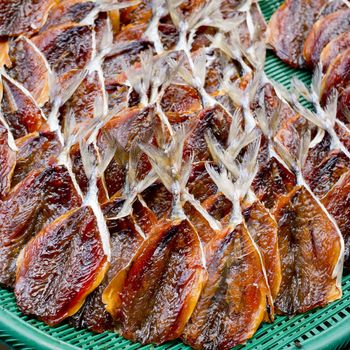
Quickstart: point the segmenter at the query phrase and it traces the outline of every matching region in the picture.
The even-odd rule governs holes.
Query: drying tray
[[[102,334],[96,334],[83,330],[76,330],[65,323],[57,327],[49,327],[43,323],[27,316],[23,315],[18,311],[13,293],[0,288],[0,340],[5,342],[15,349],[28,350],[32,349],[39,350],[76,350],[81,349],[88,350],[107,349],[130,350],[138,349],[147,350],[184,350],[190,348],[179,341],[173,341],[160,346],[134,344],[127,340],[111,332],[106,332]],[[290,318],[278,316],[273,324],[264,324],[250,341],[244,346],[239,346],[234,349],[262,349],[267,350],[286,349],[329,350],[346,349],[350,344],[350,275],[343,277],[343,298],[321,309],[316,310]],[[284,65],[273,53],[268,52],[265,70],[267,75],[288,87],[292,76],[296,75],[306,83],[310,83],[310,73],[306,71],[293,69]],[[278,7],[282,0],[261,0],[260,5],[267,20]]]

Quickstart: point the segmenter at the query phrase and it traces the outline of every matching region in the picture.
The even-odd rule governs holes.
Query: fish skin
[[[50,74],[47,62],[42,54],[38,51],[30,40],[23,36],[21,36],[11,43],[9,53],[10,64],[7,68],[6,71],[11,77],[25,87],[31,94],[33,98],[40,107],[49,101],[50,87]]]
[[[0,212],[2,224],[0,228],[0,239],[1,243],[0,254],[0,283],[8,287],[13,287],[15,281],[16,265],[17,258],[21,250],[29,241],[29,240],[37,235],[39,231],[55,219],[66,212],[81,205],[81,201],[79,196],[75,192],[68,173],[64,167],[60,166],[53,166],[45,169],[33,170],[28,176],[9,192],[5,198],[0,203]]]
[[[48,115],[57,95],[57,85],[62,92],[81,73],[87,74],[69,100],[61,108],[58,134],[48,130],[30,130],[15,141],[18,148],[17,163],[9,177],[15,193],[38,168],[72,162],[72,173],[64,184],[72,188],[71,194],[77,197],[71,209],[57,210],[54,222],[48,222],[27,245],[25,240],[23,253],[18,260],[18,283],[16,290],[19,305],[25,313],[35,315],[48,324],[56,324],[66,319],[74,326],[98,332],[117,330],[133,341],[162,343],[181,336],[196,349],[228,349],[249,339],[263,321],[272,322],[274,313],[273,299],[277,298],[278,310],[293,313],[324,305],[340,296],[340,290],[331,277],[319,288],[332,289],[324,299],[293,305],[296,296],[280,297],[280,284],[287,291],[285,280],[289,277],[285,266],[286,252],[280,253],[278,245],[288,227],[278,227],[273,213],[283,214],[288,203],[298,195],[299,220],[310,206],[318,213],[307,222],[319,219],[321,227],[330,232],[329,240],[340,260],[339,237],[326,214],[303,189],[300,195],[295,174],[289,170],[289,164],[281,155],[271,156],[272,140],[263,138],[258,159],[259,170],[249,194],[240,204],[247,223],[233,229],[225,229],[231,218],[232,204],[219,190],[206,171],[206,165],[220,171],[208,146],[208,135],[215,137],[224,149],[232,144],[230,126],[242,101],[232,101],[223,87],[223,78],[248,93],[256,74],[253,62],[249,62],[245,69],[217,48],[209,48],[212,42],[206,34],[215,35],[219,29],[201,24],[194,35],[193,42],[187,48],[183,41],[190,34],[184,32],[184,21],[192,21],[202,14],[203,0],[187,0],[161,17],[155,27],[165,51],[160,50],[147,27],[162,10],[147,0],[120,10],[99,13],[89,26],[78,22],[93,8],[90,1],[64,0],[50,12],[46,23],[32,39],[41,50],[58,77],[48,100],[41,108]],[[326,196],[339,198],[338,207],[329,207],[337,218],[343,214],[339,223],[340,230],[347,230],[347,212],[340,207],[347,204],[342,184],[346,190],[347,160],[333,150],[328,135],[314,149],[320,153],[308,158],[303,174],[310,173],[310,186],[326,205]],[[308,126],[314,135],[315,130],[285,102],[280,106],[277,90],[263,78],[257,89],[258,93],[244,109],[251,110],[253,116],[259,106],[255,100],[263,101],[268,119],[272,118],[276,107],[280,108],[275,140],[279,140],[293,156],[298,156],[301,134]],[[142,151],[137,162],[129,161],[137,146],[165,153],[163,161],[152,161],[162,168],[157,174],[171,170],[172,183],[163,186],[165,175],[132,198],[133,187],[130,183],[130,172],[135,173],[136,182],[141,181],[152,171],[151,161]],[[263,41],[265,25],[258,4],[253,0],[249,13],[253,17],[255,37],[250,36],[250,27],[244,20],[237,29],[243,49],[249,47],[250,54]],[[242,269],[230,279],[215,268],[221,256],[232,269],[236,268],[231,249],[216,249],[226,238],[235,249],[238,235],[245,239],[249,259],[237,259],[243,268],[250,266],[242,284]],[[205,302],[208,295],[217,297],[219,312],[222,305],[232,308],[233,320],[221,318],[224,313],[212,312],[209,316],[214,322],[205,324],[202,333],[197,330],[202,326],[197,316],[206,308]],[[67,133],[87,129],[70,145],[64,134],[64,151],[57,137],[62,129],[66,134],[67,118],[72,106],[79,124]],[[80,239],[87,235],[94,254],[87,254],[80,263],[74,260],[81,253],[73,246],[63,249],[65,236],[80,248]],[[235,9],[240,4],[235,0],[224,0],[221,9],[226,8],[225,19],[246,19],[248,11]],[[185,137],[184,153],[166,159],[168,143],[183,133]],[[55,249],[52,269],[62,283],[57,285],[42,277],[46,273],[51,276],[45,258],[52,245]],[[169,71],[157,72],[143,63],[151,64],[160,59],[170,65]],[[84,206],[70,183],[73,177],[92,208]],[[56,290],[48,296],[49,303],[32,293],[38,286],[43,290]],[[177,64],[187,69],[194,77],[187,80],[175,74]],[[95,103],[105,92],[107,99],[102,116],[95,109]],[[224,230],[214,229],[199,211],[200,206]],[[132,197],[131,213],[121,218],[117,218],[121,208]],[[174,189],[184,178],[189,181],[183,185],[196,204],[181,197],[182,185]],[[174,222],[174,202],[188,219]],[[107,238],[110,233],[111,255],[109,262],[101,238]],[[117,143],[115,155],[105,168],[100,165],[114,147]],[[322,189],[312,184],[312,176],[328,180]],[[72,279],[69,294],[65,305],[65,278],[68,274]],[[334,128],[344,144],[349,135],[336,124]],[[80,89],[97,72],[104,75],[99,84],[93,78],[90,85]],[[101,235],[96,218],[107,224],[107,229]],[[152,83],[162,79],[163,72],[165,81],[153,91]],[[44,200],[59,191],[55,188],[46,191]],[[223,283],[212,293],[218,274]],[[0,65],[7,64],[6,43]],[[107,46],[102,38],[109,31],[111,41]],[[347,94],[341,93],[340,104],[347,104]],[[326,259],[328,251],[324,246],[318,254]],[[134,83],[131,73],[143,79],[140,84]],[[244,134],[245,123],[233,123]],[[9,184],[5,184],[5,197],[12,193]],[[245,149],[236,157],[239,163],[245,156]],[[232,287],[231,293],[225,294],[224,283]],[[235,297],[236,302],[227,303],[224,297]],[[325,261],[328,274],[333,262]],[[316,16],[331,10],[323,7]],[[242,53],[244,60],[255,61],[251,58]],[[148,87],[147,78],[151,83],[148,91],[140,91]],[[66,152],[71,159],[62,161]],[[176,273],[180,278],[166,278]],[[3,146],[8,150],[4,133]],[[300,287],[307,288],[308,284],[303,281]],[[175,290],[182,298],[173,297]],[[0,156],[1,160],[1,130],[0,126]],[[70,272],[71,265],[78,273]],[[156,288],[157,298],[151,295]],[[175,51],[179,43],[182,51]],[[220,329],[228,324],[228,331]],[[201,18],[206,23],[213,19]],[[212,333],[219,336],[213,340]],[[303,0],[313,4],[314,0]]]
[[[340,95],[343,89],[347,88],[350,78],[350,48],[349,48],[338,55],[330,64],[327,71],[324,76],[322,80],[320,101],[322,106],[326,105],[327,101],[331,94],[333,89],[337,89]]]
[[[320,59],[320,63],[322,66],[323,71],[325,74],[327,70],[332,61],[336,58],[336,56],[344,51],[348,48],[350,47],[350,30],[339,35],[330,41],[323,49],[321,53]]]
[[[40,109],[35,102],[30,94],[25,91],[22,86],[15,81],[3,77],[3,90],[2,109],[2,113],[6,121],[9,126],[14,138],[17,139],[27,135],[27,134],[38,131],[44,131],[48,129],[46,121]]]
[[[152,5],[150,0],[142,0],[137,4],[121,10],[120,11],[120,23],[121,27],[126,26],[130,24],[134,24],[132,25],[139,24],[148,23],[151,18],[152,14]]]
[[[181,124],[195,117],[202,109],[202,105],[200,96],[197,90],[189,85],[177,84],[170,84],[165,90],[160,102],[161,107],[163,111],[169,120],[169,122],[173,125]]]
[[[195,162],[208,160],[211,158],[209,152],[205,139],[206,133],[210,130],[214,130],[214,136],[220,140],[224,145],[227,141],[229,128],[231,121],[229,115],[220,106],[216,105],[216,106],[203,109],[192,121],[191,127],[193,131],[189,135],[185,143],[184,156],[188,157],[192,155]]]
[[[277,297],[280,287],[282,277],[280,255],[278,245],[278,225],[272,214],[265,207],[260,201],[255,201],[246,208],[243,209],[243,213],[247,227],[254,241],[258,246],[263,259],[265,269],[266,269],[267,278],[273,301]]]
[[[107,309],[113,316],[117,323],[117,329],[125,338],[143,343],[154,343],[159,344],[179,337],[183,330],[196,304],[206,277],[206,272],[202,264],[200,248],[198,237],[192,225],[187,220],[176,223],[169,221],[156,225],[150,234],[150,239],[144,242],[128,268],[121,271],[111,282],[104,293],[103,300],[107,305]],[[172,296],[175,291],[177,297]]]
[[[344,173],[335,185],[328,191],[326,195],[321,198],[322,202],[328,211],[335,219],[344,239],[345,250],[344,255],[344,268],[349,270],[350,266],[350,246],[349,225],[350,221],[349,204],[349,199],[350,175],[350,171]]]
[[[57,0],[45,0],[38,2],[34,0],[26,0],[22,1],[14,0],[0,0],[0,36],[17,36],[22,34],[31,35],[39,31],[46,21],[49,11],[56,2],[57,4]]]
[[[316,21],[319,13],[322,8],[327,2],[326,0],[286,0],[272,16],[269,23],[267,31],[267,44],[273,48],[279,58],[294,68],[306,68],[306,63],[303,56],[304,41],[309,32]]]
[[[322,160],[322,162],[312,169],[312,172],[304,175],[306,180],[314,194],[319,197],[322,197],[328,193],[341,177],[345,173],[350,169],[350,160],[340,151],[335,150],[329,152],[327,156]]]
[[[278,313],[293,315],[305,312],[316,307],[322,306],[341,297],[341,291],[337,283],[337,278],[334,274],[342,250],[340,238],[336,228],[319,205],[305,187],[296,186],[289,194],[281,198],[274,212],[279,228],[279,249],[281,257],[282,279],[279,293],[275,301],[275,306]]]
[[[138,201],[134,203],[132,216],[117,219],[113,219],[120,211],[124,202],[123,199],[117,198],[102,204],[102,210],[107,221],[108,228],[111,236],[111,244],[112,256],[109,268],[102,282],[95,291],[89,295],[81,309],[74,315],[70,317],[69,323],[75,327],[85,329],[99,333],[109,330],[113,330],[115,325],[112,316],[108,313],[102,300],[102,296],[105,289],[117,273],[124,268],[125,268],[142,243],[144,239],[135,228],[135,222],[139,225],[145,234],[148,234],[157,221],[155,215]]]
[[[96,3],[92,1],[80,0],[63,0],[54,5],[50,10],[46,21],[44,25],[40,30],[41,33],[49,29],[60,25],[65,23],[70,22],[78,24],[80,22],[96,7]]]
[[[45,132],[35,132],[19,139],[16,142],[18,149],[16,156],[16,164],[11,184],[12,188],[25,179],[28,174],[34,169],[39,169],[49,165],[53,166],[57,164],[59,155],[62,150],[62,146],[59,141],[55,133],[49,131]]]
[[[319,16],[320,18],[328,15],[337,11],[349,8],[347,4],[342,0],[334,0],[325,5],[321,11]]]
[[[341,92],[339,98],[337,116],[337,118],[346,124],[349,124],[349,116],[350,96],[350,82]],[[346,140],[342,140],[342,141],[345,145],[347,142]]]
[[[260,169],[257,174],[252,184],[252,188],[257,196],[264,204],[268,209],[272,209],[277,205],[279,196],[287,194],[293,189],[296,184],[296,177],[282,164],[275,157],[271,157],[267,162],[260,165]]]
[[[305,40],[304,47],[303,55],[307,64],[310,68],[315,67],[319,62],[322,51],[328,43],[339,35],[349,30],[350,28],[350,9],[345,9],[330,14],[324,17],[319,20],[314,24],[312,29]]]
[[[68,87],[73,78],[84,69],[92,57],[93,51],[93,27],[88,25],[78,25],[68,22],[45,31],[33,37],[32,41],[44,55],[50,66],[57,76],[58,82],[62,90]]]
[[[270,293],[263,273],[259,254],[253,247],[244,224],[241,224],[234,229],[225,229],[206,246],[206,255],[208,275],[208,280],[204,287],[195,309],[182,335],[182,340],[195,349],[215,349],[226,350],[246,341],[253,335],[265,316],[268,297]]]
[[[34,315],[48,324],[52,326],[59,323],[66,318],[77,311],[82,305],[87,295],[100,284],[108,267],[108,262],[99,237],[96,220],[91,208],[83,206],[72,210],[61,216],[43,229],[37,236],[26,245],[19,259],[15,287],[15,292],[17,304],[23,313]]]

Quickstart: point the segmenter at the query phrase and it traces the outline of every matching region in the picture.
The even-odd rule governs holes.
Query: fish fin
[[[326,126],[327,130],[329,128],[333,128],[334,126],[337,114],[338,100],[339,92],[335,89],[333,89],[330,95],[327,100],[326,106],[324,108],[324,114]]]
[[[321,92],[322,73],[322,70],[321,63],[319,63],[314,70],[311,83],[311,88],[312,92],[317,98],[318,102],[320,100]]]
[[[298,168],[296,163],[297,161],[291,154],[288,150],[277,137],[274,142],[274,144],[276,151],[281,158],[286,164],[288,168],[294,170],[292,171],[297,171]]]
[[[218,188],[219,191],[228,199],[229,199],[233,206],[231,218],[229,223],[236,225],[242,222],[243,220],[240,203],[241,194],[241,190],[240,185],[241,180],[237,180],[234,184],[228,171],[224,167],[220,172],[216,170],[213,166],[208,163],[207,162],[205,166],[207,171],[211,178]]]
[[[300,79],[295,76],[293,76],[291,82],[291,88],[295,95],[299,97],[300,96],[304,97],[307,101],[312,102],[313,102],[313,99],[311,93],[309,89]]]

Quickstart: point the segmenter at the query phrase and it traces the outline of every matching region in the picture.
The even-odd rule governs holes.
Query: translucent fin
[[[214,182],[217,186],[220,192],[222,192],[231,202],[233,206],[232,212],[229,224],[235,227],[243,221],[243,217],[241,211],[240,203],[240,199],[242,195],[241,186],[242,179],[238,179],[234,184],[229,174],[225,168],[220,172],[216,171],[214,167],[206,162],[206,169],[208,173]]]
[[[95,1],[97,5],[80,23],[81,24],[86,25],[90,25],[94,24],[94,21],[99,13],[100,12],[105,12],[117,10],[125,8],[136,5],[140,2],[138,1],[127,1],[107,0],[97,0]]]
[[[218,103],[215,99],[208,94],[201,83],[200,79],[197,79],[194,74],[187,69],[183,64],[183,60],[182,60],[177,64],[173,59],[169,58],[168,62],[171,68],[175,71],[177,71],[178,75],[189,85],[193,87],[199,91],[201,95],[204,107],[211,107]],[[203,66],[199,73],[201,76],[203,71]],[[192,66],[194,66],[194,63],[192,62]],[[199,69],[198,67],[197,70]],[[192,61],[192,57],[191,60]]]
[[[91,146],[93,149],[93,144],[88,144],[82,139],[80,142],[80,148],[82,160],[85,172],[89,180],[89,189],[84,201],[84,205],[91,207],[96,218],[99,231],[103,246],[104,251],[109,262],[111,258],[110,234],[102,211],[98,199],[98,191],[97,180],[99,175],[98,168],[98,160],[95,153],[94,155],[91,151]]]
[[[64,140],[64,146],[59,156],[58,162],[66,167],[69,173],[73,183],[75,189],[83,201],[84,200],[84,196],[80,187],[78,183],[74,171],[73,173],[73,168],[72,161],[70,155],[70,151],[72,146],[77,142],[79,142],[79,138],[78,131],[76,128],[76,123],[74,114],[71,110],[68,114],[68,117],[64,126],[64,130],[63,134]]]
[[[335,121],[336,121],[337,110],[338,92],[335,90],[333,90],[328,99],[325,107],[323,108],[320,106],[319,101],[315,102],[315,98],[310,98],[311,102],[315,103],[316,113],[307,108],[303,107],[296,97],[290,96],[291,103],[295,110],[313,124],[322,129],[328,132],[331,137],[332,141],[331,146],[333,150],[339,148],[346,156],[350,158],[350,153],[348,150],[340,140],[338,136],[334,130]],[[295,89],[300,89],[303,93],[305,89],[306,89],[304,85],[296,80],[294,82],[298,87]]]
[[[150,145],[140,145],[141,149],[147,154],[154,170],[157,174],[169,192],[173,193],[173,204],[172,217],[174,220],[186,218],[183,208],[183,206],[188,200],[196,209],[208,222],[214,230],[217,230],[220,226],[205,210],[201,205],[187,190],[186,185],[190,175],[192,162],[193,161],[191,157],[185,163],[183,160],[183,156],[184,142],[189,132],[185,127],[180,127],[175,134],[173,140],[167,145],[163,146],[163,150]]]
[[[183,19],[182,15],[178,9],[179,6],[182,2],[182,0],[166,0],[167,7],[172,21],[177,28],[179,28],[181,23]]]
[[[186,18],[186,22],[189,30],[194,30],[202,26],[214,26],[220,28],[221,23],[224,23],[220,9],[222,0],[211,0],[203,2],[202,6],[196,11],[192,12],[189,18]]]
[[[325,135],[325,130],[320,128],[317,129],[317,134],[315,136],[310,142],[309,148],[313,148],[323,140]]]
[[[126,197],[122,208],[119,213],[115,219],[118,219],[130,215],[132,212],[132,206],[138,195],[141,193],[156,181],[158,177],[156,172],[152,168],[150,171],[142,180],[138,180],[137,175],[137,168],[141,155],[140,149],[134,144],[131,148],[129,156],[127,177],[123,193],[123,197]]]
[[[144,36],[152,41],[153,41],[155,49],[158,55],[162,54],[164,52],[164,48],[162,43],[160,37],[158,29],[159,24],[159,20],[166,15],[168,11],[166,10],[165,5],[166,0],[155,0],[153,1],[152,2],[152,9],[153,15],[151,20],[145,33],[144,32]]]
[[[60,127],[58,115],[59,109],[63,104],[67,102],[74,93],[85,77],[88,71],[84,70],[75,75],[70,82],[70,83],[65,89],[61,90],[58,81],[58,79],[54,71],[51,71],[50,78],[50,86],[52,86],[50,100],[52,104],[52,109],[48,117],[48,123],[51,131],[56,131],[63,145],[63,136],[61,132]]]

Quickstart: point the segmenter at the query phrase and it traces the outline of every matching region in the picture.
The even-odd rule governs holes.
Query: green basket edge
[[[0,334],[2,337],[2,341],[6,341],[6,337],[9,339],[13,339],[35,349],[50,350],[79,350],[80,348],[59,339],[43,331],[27,322],[19,316],[3,307],[0,299]],[[350,317],[346,317],[332,326],[318,334],[302,342],[302,349],[311,350],[328,350],[339,349],[350,344]],[[275,68],[276,65],[278,68],[278,72],[284,74],[276,78],[279,81],[285,86],[289,86],[291,72],[306,82],[310,80],[310,73],[299,70],[294,70],[280,62],[270,51],[267,54],[266,74],[270,77],[275,78]],[[261,0],[260,3],[264,14],[267,20],[277,8],[282,1],[280,0]],[[322,308],[314,314],[322,315]],[[73,333],[77,331],[73,328],[71,328]],[[251,349],[248,341],[247,348]],[[144,348],[140,343],[139,348]],[[270,66],[274,68],[270,72]],[[344,279],[348,280],[349,276]],[[297,345],[293,348],[297,349]]]
[[[309,350],[327,350],[341,348],[346,348],[346,346],[350,344],[350,318],[344,318],[343,321],[337,323],[337,324],[323,332],[321,335],[310,338],[303,343],[303,347]]]
[[[16,339],[19,342],[26,344],[26,345],[35,349],[50,350],[79,350],[79,348],[71,345],[56,338],[46,333],[31,325],[16,315],[11,312],[0,306],[0,332],[6,334],[8,337]]]

